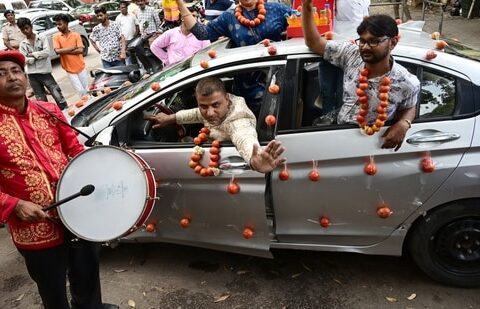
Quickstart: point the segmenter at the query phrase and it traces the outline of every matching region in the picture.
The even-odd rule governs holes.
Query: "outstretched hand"
[[[271,171],[278,166],[283,164],[287,160],[283,157],[280,157],[283,152],[284,152],[285,148],[281,146],[281,142],[272,139],[264,149],[260,149],[259,145],[254,145],[250,162],[250,166],[255,170],[262,173],[267,173]]]

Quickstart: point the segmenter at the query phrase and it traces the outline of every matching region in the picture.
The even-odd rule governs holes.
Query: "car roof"
[[[476,84],[480,85],[480,61],[476,60],[468,59],[465,54],[461,57],[457,56],[455,51],[447,49],[443,52],[435,49],[436,41],[431,38],[430,34],[422,31],[424,21],[411,21],[399,26],[400,36],[399,44],[392,51],[393,56],[414,59],[418,61],[429,62],[433,63],[467,76]],[[208,60],[210,66],[223,65],[229,63],[238,62],[239,60],[260,58],[268,55],[267,49],[260,43],[255,45],[238,48],[227,48],[228,40],[214,44],[217,55],[216,59],[210,59],[205,50],[196,54],[192,60],[192,67],[199,65],[201,60]],[[293,38],[285,41],[271,43],[277,48],[277,55],[285,55],[292,56],[313,53],[305,44],[304,38]],[[342,42],[348,42],[358,37],[355,26],[350,26],[346,25],[336,25],[335,32],[334,41]],[[437,58],[431,60],[426,60],[425,55],[428,50],[436,50]]]
[[[23,17],[31,19],[36,17],[45,15],[45,13],[48,13],[48,15],[65,14],[67,13],[65,11],[57,10],[52,10],[41,8],[29,8],[31,9],[27,9],[19,11],[15,14],[15,15],[17,19],[21,17]],[[0,20],[5,20],[6,18],[2,15],[1,17],[0,15]]]

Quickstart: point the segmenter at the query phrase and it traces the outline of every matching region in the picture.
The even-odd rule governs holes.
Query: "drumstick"
[[[54,208],[58,207],[58,206],[67,202],[80,196],[85,196],[89,195],[95,190],[95,186],[91,184],[87,184],[89,185],[86,185],[78,192],[59,201],[58,201],[43,209],[43,211],[47,211]]]

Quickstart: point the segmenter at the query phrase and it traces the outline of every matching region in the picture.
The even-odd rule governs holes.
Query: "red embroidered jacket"
[[[84,148],[79,142],[73,130],[50,115],[39,107],[38,104],[62,120],[67,121],[55,103],[28,101],[25,113],[21,114],[15,109],[6,106],[0,103],[0,222],[8,222],[14,244],[19,248],[32,250],[52,247],[62,244],[64,227],[60,222],[56,223],[49,220],[34,222],[21,221],[15,214],[14,210],[20,198],[46,207],[55,201],[55,188],[61,174],[69,159],[80,153]]]

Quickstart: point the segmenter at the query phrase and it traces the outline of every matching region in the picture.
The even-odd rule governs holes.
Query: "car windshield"
[[[467,58],[474,60],[480,61],[480,50],[469,47],[455,40],[450,39],[446,39],[446,41],[448,45],[445,49],[446,54],[447,53],[452,54],[462,57]]]
[[[112,107],[112,103],[118,101],[126,101],[131,99],[135,100],[138,95],[149,89],[152,82],[160,82],[185,70],[191,67],[192,58],[189,59],[155,74],[130,86],[122,87],[115,91],[109,94],[104,96],[87,107],[80,112],[72,119],[71,124],[76,127],[85,127],[116,110]]]
[[[73,10],[71,12],[72,15],[77,15],[84,14],[88,13],[93,12],[92,9],[92,5],[88,5],[84,4],[77,7]]]

